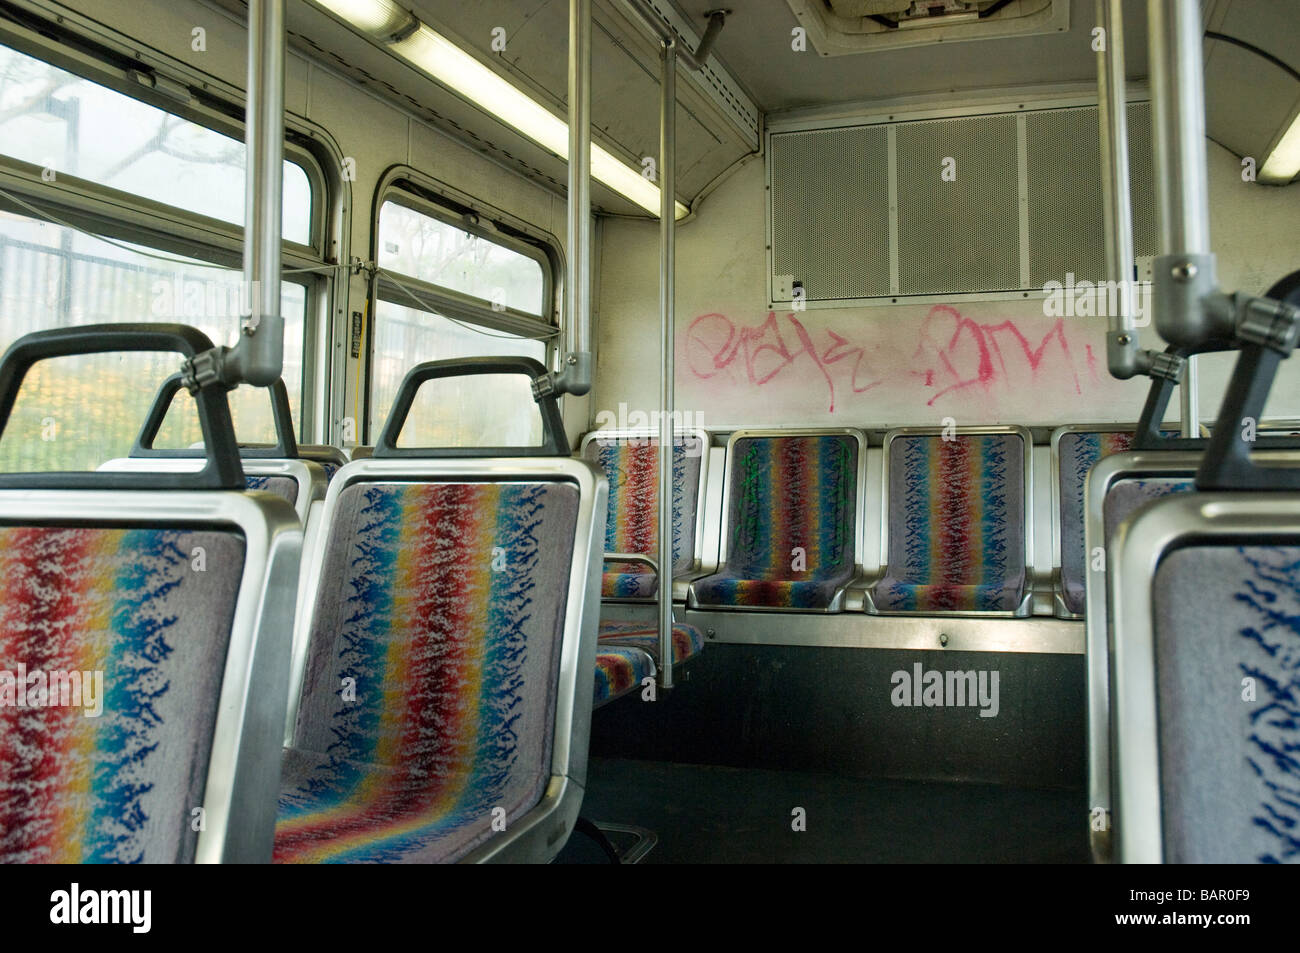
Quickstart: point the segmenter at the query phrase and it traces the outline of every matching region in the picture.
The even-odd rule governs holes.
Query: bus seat
[[[729,476],[724,511],[722,570],[690,584],[690,602],[693,608],[841,611],[845,590],[860,567],[857,531],[865,486],[865,435],[858,430],[737,430],[729,440],[727,454]]]
[[[331,445],[297,444],[297,454],[300,459],[314,462],[321,466],[327,481],[333,478],[337,471],[349,461],[347,453],[341,449]]]
[[[1031,597],[1026,527],[1029,523],[1029,457],[1033,442],[1028,432],[1018,427],[962,428],[946,435],[938,428],[909,428],[892,431],[885,437],[884,466],[888,479],[885,508],[887,563],[867,602],[868,612],[918,614],[955,613],[1027,616]]]
[[[649,654],[657,667],[661,664],[661,653],[656,622],[641,622],[633,620],[601,619],[599,627],[598,650],[614,645],[637,647]],[[672,637],[674,666],[683,664],[700,653],[704,646],[704,637],[697,627],[683,623],[674,623]]]
[[[1111,803],[1111,751],[1109,701],[1110,629],[1107,599],[1108,579],[1107,560],[1095,557],[1108,549],[1117,527],[1136,509],[1159,496],[1194,490],[1194,476],[1202,454],[1188,451],[1122,451],[1101,458],[1085,479],[1084,551],[1088,554],[1085,594],[1085,647],[1088,713],[1089,836],[1094,860],[1108,863],[1112,855],[1110,827]]]
[[[605,547],[606,553],[632,553],[657,556],[658,510],[658,438],[647,431],[592,431],[582,440],[582,455],[602,469],[610,484]],[[709,439],[702,430],[678,435],[673,458],[673,577],[688,575],[699,566],[700,512],[698,504],[707,477],[706,462]],[[657,574],[635,563],[607,560],[602,579],[602,597],[610,601],[653,601],[657,596]],[[680,581],[683,600],[687,580]]]
[[[1109,550],[1114,648],[1111,707],[1115,745],[1116,855],[1121,862],[1299,863],[1300,855],[1300,764],[1295,755],[1299,737],[1296,699],[1300,688],[1300,493],[1275,491],[1255,494],[1211,492],[1177,495],[1145,505],[1120,527]]]
[[[11,695],[0,708],[0,862],[264,862],[270,860],[293,614],[302,535],[291,507],[277,497],[246,494],[224,391],[208,388],[198,394],[199,412],[212,445],[203,468],[182,472],[7,473],[0,476],[0,667],[0,697]],[[170,351],[190,357],[213,348],[206,336],[183,325],[92,325],[30,334],[13,343],[0,364],[0,433],[4,430],[26,371],[38,360],[114,351]],[[18,700],[14,672],[42,673],[40,695]]]
[[[1052,445],[1057,479],[1056,493],[1060,546],[1060,567],[1056,582],[1056,616],[1063,618],[1082,618],[1084,611],[1086,565],[1084,539],[1085,502],[1084,485],[1088,473],[1099,460],[1112,454],[1129,450],[1133,440],[1133,429],[1101,430],[1064,427],[1053,432]]]
[[[309,461],[299,460],[244,459],[242,465],[245,475],[245,486],[248,490],[270,493],[288,502],[293,507],[301,526],[307,527],[325,494],[327,482],[322,465]],[[202,466],[202,460],[191,456],[173,457],[141,458],[137,457],[117,458],[107,461],[98,468],[102,472],[168,472],[173,473],[194,472]]]
[[[646,678],[654,678],[656,674],[656,665],[648,653],[641,648],[632,645],[602,644],[597,648],[593,708],[601,707],[639,688]]]
[[[320,460],[333,460],[339,452],[331,447],[313,447],[313,458],[304,453],[296,440],[287,389],[281,377],[265,388],[270,404],[276,439],[274,444],[238,444],[248,489],[272,493],[286,500],[295,507],[300,522],[305,528],[324,495],[328,477]],[[183,388],[181,373],[167,377],[159,388],[127,458],[109,460],[99,468],[104,471],[149,470],[180,472],[199,467],[204,451],[202,442],[183,449],[158,448],[155,444],[166,420]]]
[[[248,490],[269,492],[281,497],[293,506],[299,497],[299,485],[297,481],[289,477],[274,475],[260,475],[250,474],[245,477]]]
[[[524,373],[534,380],[546,372],[531,359],[500,357],[426,363],[408,372],[372,458],[350,462],[331,482],[312,549],[304,613],[295,633],[289,726],[275,848],[276,862],[433,862],[550,859],[562,846],[578,815],[585,778],[607,482],[589,463],[569,456],[554,398],[540,398],[548,444],[540,448],[402,448],[395,445],[418,388],[428,380],[472,374]]]

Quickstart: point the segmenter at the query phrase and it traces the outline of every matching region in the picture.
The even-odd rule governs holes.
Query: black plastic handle
[[[559,409],[554,396],[534,396],[543,421],[543,441],[541,445],[526,447],[479,447],[397,448],[396,443],[406,422],[418,390],[427,381],[442,378],[499,374],[514,374],[526,376],[533,382],[546,376],[546,368],[534,359],[521,356],[501,356],[497,357],[476,357],[427,362],[412,368],[405,377],[373,450],[373,458],[427,457],[570,456],[570,450]]]
[[[0,440],[7,426],[21,385],[31,367],[42,360],[93,354],[121,352],[175,352],[189,359],[214,347],[207,335],[190,326],[171,323],[127,323],[58,328],[30,333],[13,342],[0,361]],[[108,472],[53,472],[0,474],[0,488],[43,489],[245,489],[245,481],[238,455],[225,389],[219,385],[202,388],[196,397],[207,462],[203,469],[190,473]]]
[[[1170,400],[1178,382],[1165,378],[1153,377],[1144,407],[1135,431],[1132,450],[1200,451],[1209,443],[1206,437],[1183,437],[1179,435],[1166,435],[1164,421]],[[1192,349],[1168,346],[1165,352],[1186,359],[1197,353],[1205,353],[1224,349],[1219,347],[1211,347],[1203,349]]]
[[[156,457],[184,458],[203,456],[203,451],[191,448],[160,449],[153,447],[176,395],[183,386],[183,375],[179,372],[164,380],[130,452],[131,457]],[[281,378],[268,388],[277,442],[273,445],[239,445],[239,455],[246,459],[297,459],[299,455],[286,386]]]
[[[1287,449],[1300,448],[1300,439],[1293,437],[1256,437],[1253,441],[1246,438],[1258,427],[1281,361],[1290,356],[1254,343],[1242,346],[1227,387],[1221,408],[1196,477],[1196,489],[1206,491],[1256,490],[1300,490],[1300,467],[1256,463],[1250,457],[1254,450],[1281,447]],[[1300,271],[1296,271],[1279,280],[1265,293],[1265,297],[1300,306]]]

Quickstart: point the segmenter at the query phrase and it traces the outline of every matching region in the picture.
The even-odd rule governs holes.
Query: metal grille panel
[[[884,125],[772,135],[771,140],[771,228],[773,272],[802,282],[806,300],[834,300],[886,295],[890,292],[889,254],[888,133]]]
[[[1158,252],[1158,228],[1155,203],[1155,180],[1152,111],[1149,103],[1129,104],[1127,122],[1130,170],[1130,193],[1132,208],[1134,251],[1135,256],[1155,256]]]
[[[1097,108],[1088,108],[1037,111],[1026,115],[1030,287],[1040,288],[1049,280],[1064,282],[1069,272],[1078,280],[1106,280],[1104,245],[1104,202],[1101,186],[1100,152]],[[1130,198],[1132,207],[1135,256],[1155,254],[1156,228],[1154,213],[1150,110],[1146,103],[1129,106],[1127,123],[1130,159]]]
[[[981,292],[1020,288],[1017,129],[1014,114],[985,117],[903,123],[897,127],[896,141],[898,190],[899,294]],[[946,157],[955,160],[955,180],[945,182],[941,176]]]
[[[971,117],[773,133],[769,139],[771,264],[775,302],[787,300],[791,279],[802,284],[807,301],[833,303],[905,295],[953,295],[1041,290],[1047,281],[1104,279],[1104,226],[1096,107],[1070,107]],[[1150,104],[1129,105],[1130,190],[1136,257],[1157,253]],[[943,180],[943,159],[955,159],[956,180]],[[1022,114],[1025,128],[1024,156],[1019,155],[1016,124]],[[1026,203],[1022,236],[1019,186],[1023,172]],[[891,207],[890,131],[894,138],[893,213]],[[890,248],[891,224],[897,235],[896,247]]]
[[[1078,280],[1098,281],[1105,278],[1104,236],[1104,205],[1100,177],[1099,120],[1096,108],[1039,111],[1025,116],[1030,287],[1040,288],[1048,281],[1066,282],[1068,272]]]

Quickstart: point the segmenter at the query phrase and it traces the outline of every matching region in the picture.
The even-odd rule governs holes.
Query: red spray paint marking
[[[684,341],[686,363],[697,378],[704,381],[733,368],[743,373],[743,379],[730,372],[731,381],[763,388],[802,358],[811,360],[828,388],[828,411],[835,411],[836,376],[831,373],[839,363],[850,369],[847,384],[856,395],[887,383],[922,382],[925,388],[941,387],[926,401],[930,406],[947,394],[973,386],[988,389],[1014,381],[1015,368],[1008,366],[1007,355],[1022,357],[1032,379],[1036,378],[1051,345],[1055,344],[1068,365],[1075,393],[1083,393],[1062,318],[1058,318],[1035,347],[1012,319],[989,325],[969,319],[948,305],[934,306],[923,322],[909,360],[878,344],[871,352],[830,327],[821,332],[830,342],[820,351],[807,327],[791,312],[780,323],[775,312],[769,312],[760,325],[737,325],[720,312],[700,315],[691,323]],[[952,321],[951,330],[935,326],[944,321]],[[873,362],[889,370],[881,374],[872,367]],[[1090,367],[1094,360],[1088,347]]]

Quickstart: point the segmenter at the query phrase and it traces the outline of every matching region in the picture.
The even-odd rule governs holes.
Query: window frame
[[[376,271],[368,296],[363,439],[371,443],[375,435],[370,433],[374,394],[374,354],[376,307],[380,301],[408,308],[416,308],[452,320],[522,337],[536,337],[544,330],[545,366],[552,368],[562,334],[561,309],[563,262],[559,243],[553,235],[412,168],[400,165],[391,167],[379,181],[372,209],[370,258],[378,269],[380,216],[386,204],[395,204],[462,230],[540,263],[543,277],[542,314],[537,315],[510,307],[496,312],[488,300],[440,286],[412,276],[402,275],[401,287]]]
[[[244,227],[63,173],[50,182],[42,180],[41,167],[0,153],[0,187],[38,208],[47,221],[52,214],[83,231],[236,270],[243,269]],[[40,33],[24,24],[0,19],[0,44],[104,87],[241,142],[245,141],[243,92],[144,58],[137,47],[126,52],[106,34],[87,39],[68,28],[41,21]],[[329,396],[321,387],[320,356],[327,347],[340,284],[346,294],[346,281],[335,281],[325,269],[347,244],[336,237],[341,224],[346,224],[346,202],[335,176],[328,173],[332,142],[322,131],[286,114],[285,159],[305,170],[311,192],[309,242],[282,241],[282,280],[300,285],[306,293],[297,428],[301,441],[322,430],[321,417]],[[0,196],[0,209],[33,218],[33,211]]]

